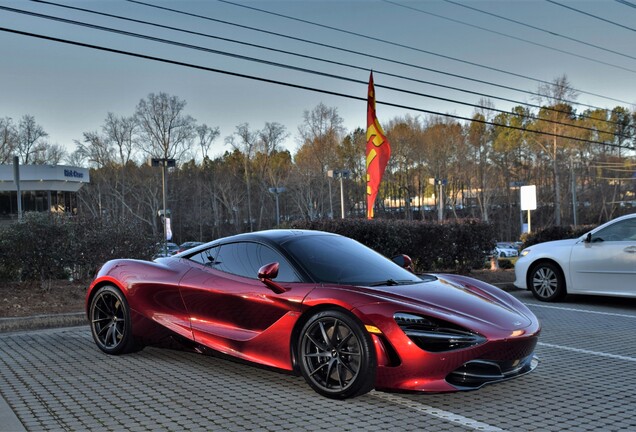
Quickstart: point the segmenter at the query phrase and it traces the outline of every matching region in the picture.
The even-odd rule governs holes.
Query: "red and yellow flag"
[[[375,95],[372,71],[369,78],[368,94],[367,117],[367,132],[366,136],[367,140],[366,149],[367,185],[367,218],[371,220],[374,216],[374,205],[385,168],[390,158],[391,152],[390,144],[383,131],[376,117],[375,104]]]

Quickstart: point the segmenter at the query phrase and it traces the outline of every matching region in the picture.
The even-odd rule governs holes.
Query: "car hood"
[[[537,250],[549,249],[566,247],[570,247],[574,245],[580,241],[580,238],[576,238],[574,239],[569,239],[552,241],[535,244],[526,248],[526,249]]]
[[[457,278],[441,275],[416,284],[392,286],[368,287],[359,287],[358,289],[378,299],[403,304],[406,312],[410,306],[419,309],[424,313],[432,313],[440,318],[476,322],[495,327],[503,330],[510,331],[526,328],[535,322],[534,316],[526,307],[513,297],[495,287],[489,286],[479,281],[472,283],[470,278]]]

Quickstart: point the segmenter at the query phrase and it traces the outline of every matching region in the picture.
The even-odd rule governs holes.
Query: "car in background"
[[[178,251],[175,253],[179,253],[195,247],[204,244],[203,242],[195,241],[187,241],[189,242],[185,242],[180,245],[179,246]]]
[[[155,247],[155,254],[153,255],[153,259],[164,257],[171,256],[179,251],[179,245],[171,242],[165,243],[157,243]]]
[[[534,297],[541,301],[557,301],[563,299],[566,294],[578,294],[601,295],[621,297],[636,297],[636,213],[614,219],[594,229],[578,238],[540,243],[524,249],[515,265],[515,287],[532,290]]]
[[[493,253],[495,255],[498,257],[503,258],[517,257],[519,253],[518,249],[514,245],[510,243],[502,242],[498,242]]]

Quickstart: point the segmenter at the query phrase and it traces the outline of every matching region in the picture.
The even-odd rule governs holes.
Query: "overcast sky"
[[[373,68],[381,124],[401,115],[428,116],[420,110],[470,117],[482,96],[473,93],[489,94],[496,108],[506,110],[518,104],[498,99],[537,103],[528,92],[536,92],[541,81],[551,81],[564,74],[580,93],[577,102],[610,109],[618,105],[634,110],[636,69],[636,0],[531,0],[329,1],[325,0],[197,1],[143,1],[191,14],[187,15],[122,0],[55,0],[51,2],[204,34],[198,35],[27,0],[0,0],[1,6],[132,32],[202,48],[197,50],[0,9],[0,27],[200,66],[228,73],[213,72],[0,31],[0,117],[19,118],[28,113],[49,133],[49,140],[73,151],[83,132],[100,130],[108,113],[132,115],[139,100],[151,93],[165,92],[187,101],[185,112],[201,123],[220,127],[221,133],[212,150],[214,156],[228,149],[222,139],[233,133],[236,126],[247,122],[254,131],[268,122],[284,123],[291,135],[285,146],[294,153],[297,146],[297,131],[304,113],[320,103],[337,108],[348,131],[366,126],[366,101],[366,83]],[[352,96],[344,97],[231,75],[243,75]],[[222,55],[218,52],[274,62],[286,67]],[[293,55],[244,44],[251,44],[300,54]],[[397,92],[380,86],[396,87],[419,95]],[[465,90],[455,90],[412,80],[424,81]],[[442,101],[424,95],[450,99],[461,103]],[[289,67],[308,69],[319,74],[293,70]],[[412,109],[387,106],[381,102],[406,106]]]

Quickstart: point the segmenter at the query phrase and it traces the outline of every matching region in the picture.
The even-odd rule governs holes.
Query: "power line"
[[[626,0],[614,0],[617,2],[630,7],[635,8],[636,8],[636,4],[630,2]]]
[[[487,15],[523,26],[558,37],[605,51],[636,60],[636,57],[635,57],[606,48],[602,47],[586,42],[549,30],[532,25],[510,18],[509,18],[471,6],[457,2],[453,0],[443,0],[449,3],[481,13]],[[587,93],[596,96],[603,97],[603,96]],[[623,103],[629,103],[624,101],[619,101]]]
[[[615,22],[598,16],[581,10],[575,8],[558,2],[553,0],[544,0],[553,4],[567,9],[596,19],[616,26],[632,31],[636,32],[636,29]]]
[[[325,94],[367,102],[367,98],[297,84],[229,71],[153,56],[70,40],[23,31],[4,27],[0,27],[0,31],[22,35],[65,44],[78,46],[112,53],[170,64],[189,68],[211,72],[278,85]],[[434,115],[484,124],[541,135],[566,139],[589,144],[621,148],[628,150],[636,150],[635,146],[621,146],[616,144],[591,140],[548,132],[501,124],[489,121],[469,118],[457,115],[433,111],[389,102],[375,100],[377,104]]]
[[[348,80],[343,77],[291,66],[259,59],[193,45],[180,43],[168,40],[77,21],[8,7],[0,6],[0,8],[10,11],[87,27],[151,40],[157,42],[175,45],[209,52],[214,54],[223,55],[285,68],[291,68],[308,73],[312,73],[339,79]],[[208,34],[126,17],[77,7],[64,5],[42,0],[31,0],[33,1],[94,14],[142,24],[225,41],[272,51],[351,68],[367,72],[368,68],[288,51]],[[516,116],[533,120],[540,120],[550,123],[567,126],[594,132],[599,130],[585,126],[565,124],[557,120],[541,119],[532,115],[526,115],[511,111],[506,111],[448,98],[435,96],[387,86],[379,85],[377,86],[391,90],[458,104]],[[495,98],[498,97],[421,80],[374,69],[375,72],[400,79],[443,87],[454,90]],[[562,113],[562,110],[534,105],[537,108],[543,108],[553,112]],[[610,124],[616,125],[617,123],[610,120],[594,119]],[[579,118],[592,118],[592,117],[580,114]],[[614,135],[620,138],[630,138],[619,134]],[[360,81],[350,80],[354,82],[361,83]]]
[[[399,47],[443,58],[477,67],[510,75],[544,84],[553,85],[550,82],[536,78],[513,72],[457,58],[411,46],[351,31],[323,24],[317,23],[307,20],[269,11],[251,6],[240,4],[227,0],[217,0],[217,1],[252,10],[316,26],[380,42]],[[610,98],[600,95],[576,89],[579,92],[594,96],[612,100],[623,103],[630,104],[628,102]],[[473,8],[448,0],[444,1],[473,9]],[[128,0],[126,1],[137,3],[143,3],[136,0]],[[563,100],[561,101],[571,103],[571,101]]]
[[[401,4],[391,0],[381,0],[387,3],[392,4],[396,6],[415,11],[449,21],[494,34],[533,45],[548,49],[554,51],[571,56],[623,70],[629,72],[636,73],[636,70],[625,67],[604,61],[575,53],[526,39],[498,31],[487,28],[463,21],[420,9],[413,6]]]
[[[541,94],[484,80],[469,77],[446,71],[442,71],[418,65],[408,63],[395,59],[388,59],[374,54],[351,50],[344,48],[280,33],[218,19],[202,15],[147,3],[137,0],[126,0],[126,1],[161,10],[214,22],[220,23],[267,34],[314,45],[328,48],[348,53],[394,63],[451,77],[488,85],[504,89],[541,97]],[[605,108],[576,102],[570,100],[560,99],[560,101],[573,105],[577,105],[593,109],[604,110]],[[580,90],[577,91],[610,100],[614,99],[604,96],[598,95]],[[540,106],[523,103],[521,104],[540,108]],[[618,102],[627,103],[619,100],[614,100]],[[40,2],[41,0],[31,0]],[[505,100],[503,97],[498,99]],[[520,102],[512,101],[516,103]]]

